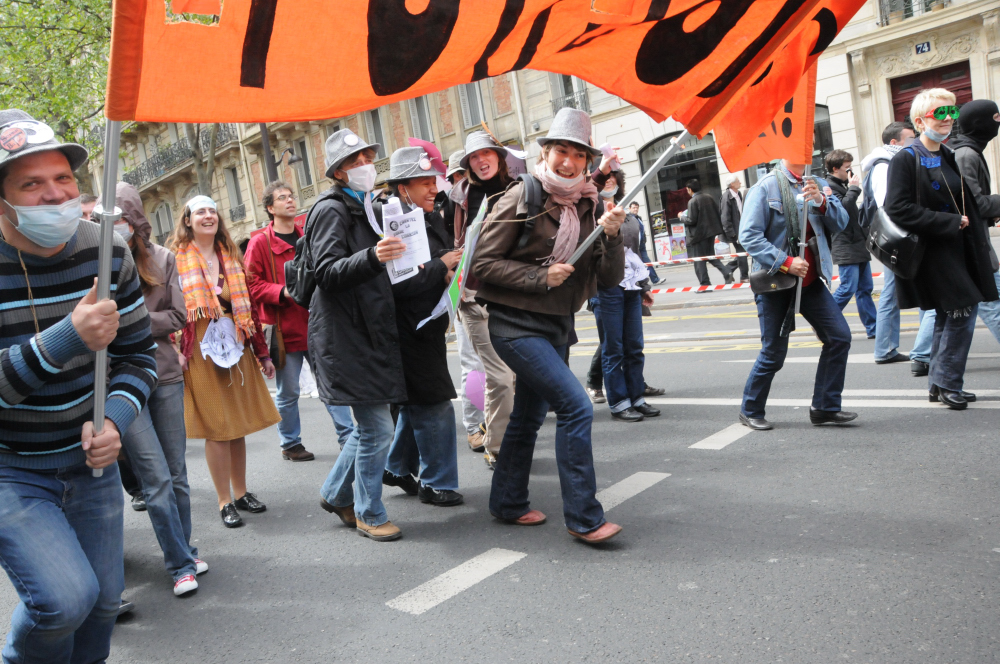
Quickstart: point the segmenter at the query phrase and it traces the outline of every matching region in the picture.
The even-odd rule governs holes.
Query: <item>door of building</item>
[[[958,105],[960,106],[972,100],[972,91],[970,69],[968,60],[902,77],[891,79],[891,90],[895,121],[902,121],[908,118],[913,100],[922,89],[937,88],[945,88],[956,95]]]

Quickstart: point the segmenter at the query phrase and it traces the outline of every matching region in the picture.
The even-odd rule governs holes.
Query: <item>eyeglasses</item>
[[[924,118],[933,118],[942,121],[949,117],[956,120],[959,118],[959,107],[954,105],[950,106],[940,106],[925,114]]]
[[[292,193],[287,195],[282,195],[275,198],[275,201],[279,203],[291,200],[295,200],[295,197]]]

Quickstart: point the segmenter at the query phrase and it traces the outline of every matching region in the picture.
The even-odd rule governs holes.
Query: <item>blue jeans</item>
[[[458,489],[457,447],[455,414],[452,402],[448,400],[434,405],[404,405],[400,407],[395,430],[395,435],[386,464],[387,471],[399,476],[413,475],[418,477],[423,485],[441,491]]]
[[[886,267],[883,271],[884,280],[877,309],[877,317],[876,322],[874,360],[879,361],[891,358],[898,354],[900,327],[900,311],[895,292],[894,274]]]
[[[817,368],[812,401],[812,409],[827,411],[841,411],[841,399],[851,341],[851,331],[841,311],[824,284],[818,279],[802,290],[801,314],[810,324],[823,345]],[[749,418],[763,418],[770,387],[775,374],[782,368],[788,346],[788,337],[778,336],[787,311],[795,296],[795,289],[755,296],[761,332],[762,348],[746,382],[741,412]]]
[[[124,588],[123,535],[123,496],[116,464],[105,468],[102,477],[94,478],[90,468],[83,464],[51,471],[34,471],[0,465],[0,561],[21,599],[13,614],[2,656],[5,664],[102,663],[109,656],[111,636]]]
[[[504,338],[495,336],[490,339],[496,352],[515,374],[517,379],[513,410],[501,446],[493,477],[489,505],[490,513],[499,518],[517,519],[529,511],[528,482],[537,433],[545,419],[550,403],[557,413],[555,449],[563,503],[565,523],[570,530],[582,533],[593,531],[605,523],[603,507],[596,498],[596,480],[592,454],[591,431],[593,419],[593,406],[583,387],[564,361],[566,345],[555,347],[542,337]]]
[[[873,288],[873,282],[870,262],[863,263],[838,265],[838,271],[840,278],[840,284],[832,296],[842,311],[854,295],[856,302],[858,314],[866,330],[868,336],[876,335],[877,312],[871,296]]]
[[[351,407],[357,425],[337,459],[321,490],[321,495],[328,503],[340,507],[353,505],[356,516],[370,526],[382,525],[389,520],[381,497],[383,472],[393,436],[393,422],[388,405],[356,405]]]
[[[978,306],[973,306],[970,316],[953,318],[942,311],[937,311],[934,325],[933,338],[928,378],[929,386],[935,385],[948,391],[961,391],[964,383],[964,374],[974,332]]]
[[[304,351],[287,352],[285,366],[280,370],[276,370],[275,377],[277,387],[276,406],[282,419],[277,426],[282,449],[289,449],[301,443],[301,427],[298,403],[300,395],[300,376],[303,362],[308,354]],[[349,406],[325,406],[333,419],[341,450],[354,429]]]
[[[1000,300],[997,301],[983,302],[979,304],[979,316],[999,343],[1000,341]],[[994,277],[998,290],[1000,290],[1000,273],[994,273]]]
[[[910,359],[920,361],[925,363],[929,363],[931,358],[935,324],[937,315],[935,310],[919,310],[919,329],[912,349],[909,355]]]
[[[165,567],[175,581],[187,574],[196,574],[197,549],[190,545],[191,530],[190,495],[185,463],[186,437],[184,418],[184,382],[159,386],[150,396],[146,407],[122,437],[122,444],[132,469],[140,481],[153,529],[164,555]]]
[[[595,312],[599,311],[599,320],[604,332],[601,346],[602,364],[606,396],[611,412],[621,412],[628,408],[646,403],[643,396],[645,386],[643,372],[644,366],[642,312],[642,291],[626,291],[620,285],[610,289],[599,289]]]

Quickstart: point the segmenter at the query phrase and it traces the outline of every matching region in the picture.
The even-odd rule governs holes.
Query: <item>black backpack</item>
[[[536,220],[541,211],[542,199],[542,186],[540,181],[532,175],[528,173],[523,173],[518,176],[518,180],[524,182],[525,196],[525,200],[528,211],[528,216],[522,229],[517,248],[522,250],[526,246],[529,240],[536,222]]]
[[[859,220],[860,226],[864,229],[868,229],[877,216],[879,207],[875,198],[871,182],[871,178],[875,167],[879,164],[888,164],[890,160],[885,158],[880,158],[873,163],[865,174],[862,182],[863,196],[863,202],[859,212]]]

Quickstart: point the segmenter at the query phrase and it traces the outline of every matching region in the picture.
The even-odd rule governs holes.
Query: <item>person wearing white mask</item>
[[[315,373],[320,397],[326,405],[350,405],[357,424],[320,491],[321,507],[364,536],[379,542],[399,539],[402,531],[390,522],[381,498],[383,473],[395,430],[389,405],[408,401],[402,363],[393,294],[385,263],[403,255],[406,247],[402,240],[383,235],[381,205],[371,199],[376,176],[374,162],[379,144],[368,144],[348,128],[331,134],[325,145],[326,176],[335,182],[331,188],[319,196],[308,215],[305,228],[306,245],[317,285],[309,307],[308,345],[314,355]]]

